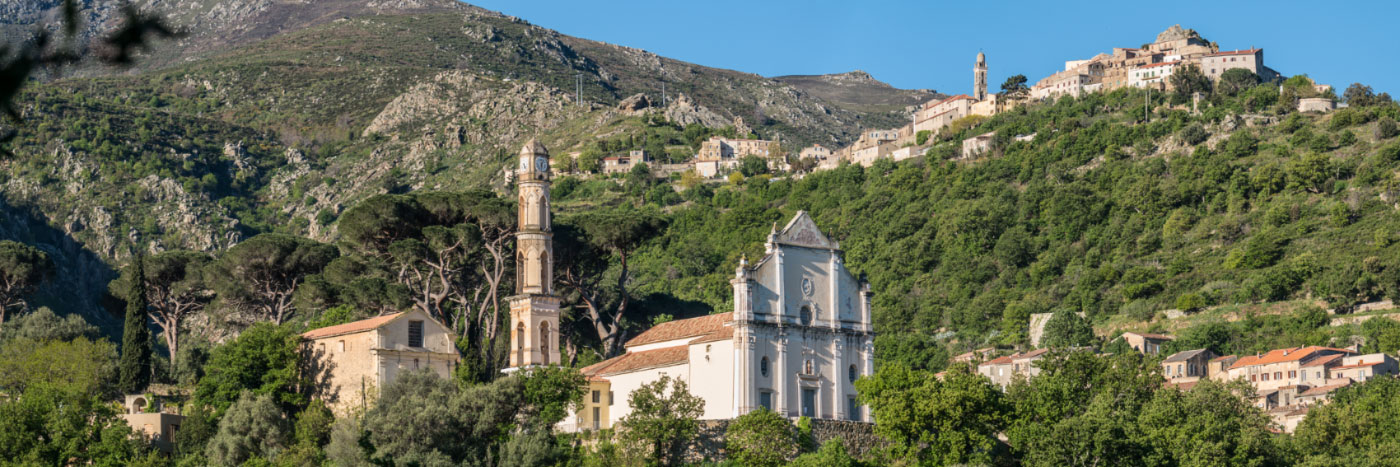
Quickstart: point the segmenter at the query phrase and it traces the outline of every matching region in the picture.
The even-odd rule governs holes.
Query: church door
[[[801,415],[808,417],[815,417],[816,389],[810,388],[804,388],[802,391],[802,400]]]

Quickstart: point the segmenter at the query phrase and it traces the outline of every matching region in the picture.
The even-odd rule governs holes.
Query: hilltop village
[[[832,169],[845,162],[868,167],[880,159],[899,161],[926,154],[942,142],[939,136],[968,129],[995,115],[1027,104],[1049,102],[1063,96],[1078,97],[1088,93],[1105,93],[1126,87],[1165,92],[1174,91],[1171,75],[1191,67],[1216,84],[1231,70],[1246,70],[1260,82],[1274,82],[1283,77],[1265,64],[1263,48],[1226,50],[1202,37],[1198,32],[1175,25],[1158,34],[1153,41],[1136,48],[1116,47],[1086,59],[1066,60],[1064,68],[1029,85],[1023,76],[1015,76],[1002,85],[1001,93],[989,92],[987,56],[979,51],[974,64],[972,93],[931,100],[910,109],[911,122],[898,128],[865,129],[853,144],[835,149],[816,144],[790,151],[781,140],[713,136],[704,141],[689,162],[662,164],[644,149],[603,157],[598,171],[603,174],[623,174],[644,163],[655,177],[664,177],[692,172],[702,178],[717,178],[736,172],[745,158],[759,158],[772,170],[803,172]],[[950,148],[958,159],[970,159],[992,151],[998,140],[993,132],[965,138],[959,147]],[[1298,111],[1328,112],[1338,107],[1329,85],[1314,85],[1317,96],[1299,98]],[[1000,141],[1029,141],[1035,134],[1019,134]],[[739,133],[750,133],[740,118],[735,123]],[[576,166],[563,168],[563,172],[578,175]],[[581,153],[576,151],[568,154],[576,160]]]

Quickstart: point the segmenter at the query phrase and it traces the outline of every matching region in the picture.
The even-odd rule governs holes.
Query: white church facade
[[[659,324],[625,343],[625,354],[581,369],[590,382],[582,408],[566,423],[580,429],[607,429],[630,413],[627,395],[664,374],[687,381],[691,393],[705,400],[703,419],[730,419],[764,406],[786,416],[871,422],[869,411],[858,402],[854,381],[873,372],[873,331],[870,318],[870,289],[843,267],[839,245],[827,238],[805,212],[800,212],[783,228],[768,235],[765,257],[751,266],[742,260],[732,281],[735,307],[733,311]]]
[[[729,419],[763,407],[791,417],[872,421],[869,412],[858,403],[854,381],[873,372],[873,336],[870,287],[845,269],[838,244],[821,232],[807,213],[799,211],[783,229],[774,228],[767,237],[765,257],[752,265],[742,259],[732,280],[735,307],[732,311],[659,324],[626,342],[624,354],[580,369],[589,381],[583,404],[562,425],[565,430],[606,429],[629,414],[628,396],[642,385],[667,375],[686,381],[691,393],[705,400],[703,419]],[[540,143],[532,141],[521,150],[516,180],[520,205],[517,238],[517,295],[510,298],[512,335],[510,359],[511,370],[559,363],[559,297],[553,293],[549,155]]]

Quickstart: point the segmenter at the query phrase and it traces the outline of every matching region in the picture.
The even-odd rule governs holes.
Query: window
[[[1257,375],[1250,375],[1250,381],[1252,382],[1256,382],[1257,380]]]
[[[419,361],[420,360],[416,358],[414,359],[413,360],[413,366],[415,370],[420,368]]]
[[[851,365],[848,369],[848,380],[853,383],[855,382],[858,377],[858,371],[856,365]]]
[[[1297,376],[1296,371],[1289,371],[1288,377],[1291,379],[1296,378]]]
[[[344,352],[345,350],[345,341],[343,340],[339,340],[338,343],[338,351],[340,352]]]
[[[1261,381],[1269,381],[1269,374],[1267,373],[1265,373],[1261,375]]]
[[[852,396],[848,396],[848,404],[847,415],[850,421],[861,421],[861,408],[856,397]]]
[[[1275,380],[1279,380],[1282,379],[1282,372],[1275,372],[1274,374],[1274,378]]]
[[[769,363],[767,357],[763,357],[760,363],[760,370],[761,376],[767,377],[769,373]]]
[[[600,407],[592,407],[592,429],[596,430],[600,429]]]
[[[609,391],[608,396],[608,405],[612,407],[614,399],[614,395],[613,391]]]
[[[768,391],[764,391],[759,393],[759,406],[769,410],[773,410],[772,397],[772,393]]]
[[[419,320],[409,321],[408,332],[408,346],[421,348],[423,345],[423,321]]]
[[[1177,364],[1176,369],[1176,373],[1179,377],[1182,373],[1182,366],[1181,364]]]
[[[601,402],[600,401],[601,395],[600,391],[595,390],[591,392],[591,394],[592,402],[596,404]]]

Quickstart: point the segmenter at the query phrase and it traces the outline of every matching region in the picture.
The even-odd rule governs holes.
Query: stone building
[[[606,157],[602,159],[602,172],[606,174],[629,173],[637,163],[650,163],[644,150],[631,150],[628,155]]]
[[[976,157],[991,151],[994,145],[995,132],[990,132],[978,135],[962,140],[961,157],[965,159]]]
[[[1129,346],[1140,353],[1147,355],[1155,355],[1159,353],[1161,346],[1167,342],[1174,340],[1174,337],[1160,334],[1131,332],[1125,332],[1121,337],[1126,341]]]
[[[343,414],[347,409],[368,402],[378,390],[391,382],[402,372],[428,368],[443,377],[448,377],[458,364],[460,358],[454,343],[455,338],[448,328],[419,310],[412,310],[308,331],[301,335],[305,352],[309,354],[318,384],[317,396],[325,401],[337,412]]]
[[[134,394],[126,396],[119,415],[133,430],[150,439],[152,445],[164,453],[168,454],[172,453],[174,444],[174,437],[184,422],[184,417],[175,411],[179,408],[174,406],[166,407],[158,396],[153,400],[148,400],[146,394]]]
[[[1336,106],[1335,101],[1330,98],[1322,97],[1316,98],[1302,98],[1298,99],[1297,108],[1298,112],[1313,112],[1326,113],[1335,110]]]
[[[764,406],[788,417],[870,421],[870,413],[858,403],[854,381],[873,372],[873,330],[870,319],[870,288],[844,267],[839,245],[825,236],[805,212],[800,212],[781,230],[775,228],[768,236],[765,257],[752,265],[742,259],[731,283],[734,289],[734,311],[660,324],[626,342],[624,354],[581,369],[590,382],[588,402],[596,390],[600,400],[611,401],[607,408],[587,405],[563,423],[561,429],[609,428],[632,410],[626,404],[632,391],[664,374],[689,382],[691,392],[705,400],[703,419],[730,419]]]
[[[1004,389],[1018,378],[1028,379],[1038,375],[1041,371],[1036,364],[1050,350],[1046,349],[1038,349],[1032,351],[1004,356],[983,362],[977,366],[977,372],[991,380],[995,384]]]
[[[1242,357],[1229,368],[1229,379],[1245,379],[1261,393],[1299,384],[1313,386],[1324,384],[1327,380],[1328,372],[1326,367],[1351,353],[1344,349],[1313,346],[1272,350],[1266,354]]]
[[[1201,379],[1209,377],[1209,362],[1217,356],[1209,349],[1196,349],[1173,354],[1164,359],[1161,364],[1163,375],[1169,384],[1177,385],[1179,387],[1188,388]]]
[[[928,131],[936,133],[941,129],[956,120],[967,116],[971,114],[972,105],[978,100],[968,95],[957,95],[937,101],[931,101],[924,104],[917,113],[913,126],[913,132]]]
[[[1397,366],[1397,360],[1392,356],[1382,353],[1375,353],[1371,354],[1344,356],[1339,365],[1328,369],[1329,379],[1336,380],[1345,379],[1357,382],[1363,382],[1380,375],[1391,375],[1400,374],[1400,366]]]
[[[1263,49],[1248,49],[1213,53],[1207,54],[1200,58],[1200,67],[1202,72],[1213,81],[1218,81],[1225,71],[1238,68],[1247,70],[1257,75],[1264,81],[1272,80],[1275,76],[1271,70],[1264,66]]]

